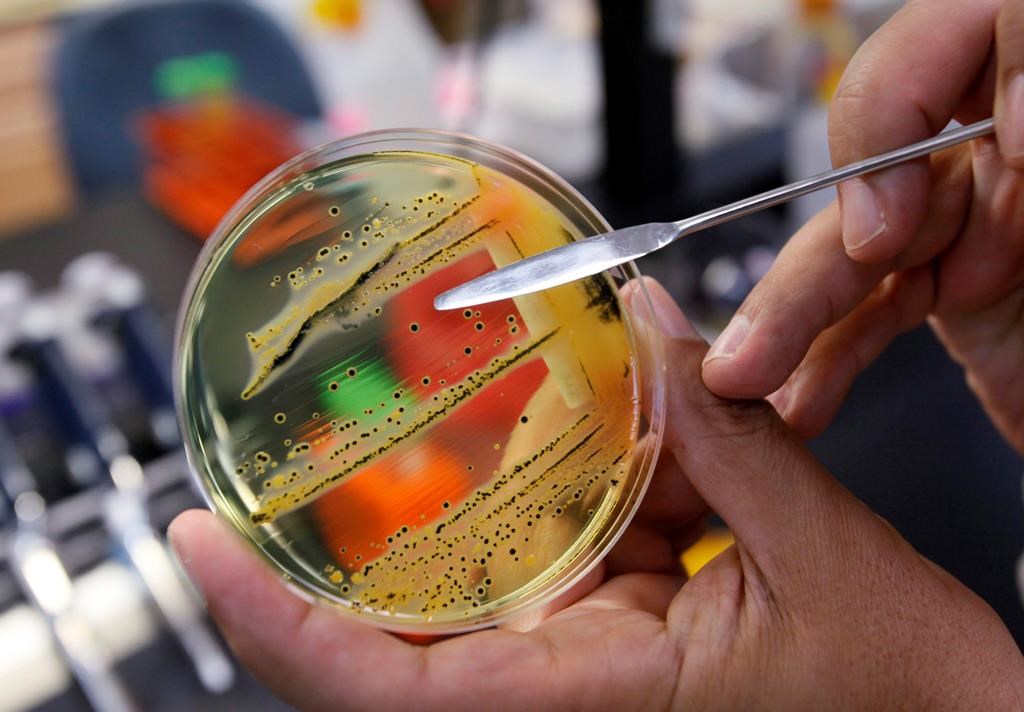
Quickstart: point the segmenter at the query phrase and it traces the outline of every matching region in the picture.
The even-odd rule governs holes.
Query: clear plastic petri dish
[[[622,306],[618,288],[637,273],[632,265],[545,292],[451,313],[433,310],[434,296],[499,265],[609,229],[602,217],[562,179],[518,153],[468,136],[423,130],[393,130],[357,135],[304,154],[274,171],[238,202],[210,238],[194,269],[182,305],[176,345],[176,396],[188,459],[210,506],[227,520],[299,591],[389,630],[412,633],[451,633],[498,624],[558,595],[590,570],[615,542],[634,513],[650,478],[661,436],[664,395],[661,373],[640,363],[633,318]],[[631,309],[654,313],[641,284]]]

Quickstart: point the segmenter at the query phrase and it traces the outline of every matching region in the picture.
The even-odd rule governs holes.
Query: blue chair
[[[141,111],[162,102],[155,75],[170,60],[215,52],[230,57],[237,69],[235,88],[237,92],[280,108],[299,118],[317,118],[322,111],[309,75],[288,37],[274,21],[261,11],[238,0],[165,0],[129,5],[95,13],[67,23],[56,53],[54,76],[56,99],[72,170],[81,191],[86,195],[139,184],[141,177],[140,152],[133,135],[132,119]]]

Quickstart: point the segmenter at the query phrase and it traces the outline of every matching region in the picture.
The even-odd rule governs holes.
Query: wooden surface
[[[74,206],[74,192],[61,143],[49,81],[50,58],[54,40],[53,30],[49,25],[29,23],[0,28],[0,114],[0,236],[69,215]]]

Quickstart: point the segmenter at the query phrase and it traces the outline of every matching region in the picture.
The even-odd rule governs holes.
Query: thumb
[[[996,94],[995,113],[998,140],[1001,152],[1007,164],[1016,170],[1024,170],[1024,0],[1007,0],[999,14],[996,29],[998,77]]]
[[[736,401],[719,398],[704,386],[700,368],[708,347],[664,288],[653,279],[644,279],[654,312],[635,302],[643,297],[643,290],[633,288],[626,293],[633,314],[640,323],[640,342],[658,341],[658,348],[641,348],[642,353],[658,353],[664,358],[666,382],[665,429],[662,456],[673,456],[696,490],[727,525],[766,574],[783,567],[792,575],[794,561],[815,561],[821,558],[807,555],[817,546],[834,550],[842,531],[856,531],[870,512],[839,484],[800,442],[766,401]]]

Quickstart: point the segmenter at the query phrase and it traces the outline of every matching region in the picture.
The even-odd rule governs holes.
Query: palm
[[[669,574],[625,574],[612,577],[577,602],[550,616],[529,631],[487,630],[423,646],[406,642],[321,606],[311,605],[288,592],[270,571],[208,512],[189,512],[178,529],[189,532],[185,550],[202,551],[202,557],[189,563],[193,574],[203,581],[210,609],[244,663],[282,697],[312,709],[393,709],[406,705],[424,709],[450,709],[455,702],[473,700],[488,708],[530,709],[540,704],[588,708],[623,707],[645,702],[663,708],[671,695],[680,655],[665,620],[666,612],[683,579]],[[589,586],[604,573],[602,567],[591,576]]]
[[[674,636],[665,623],[666,610],[681,581],[666,575],[637,574],[614,577],[578,602],[549,617],[527,633],[500,630],[486,631],[453,639],[417,650],[429,675],[421,690],[429,690],[427,707],[450,709],[456,701],[476,701],[486,708],[535,709],[540,707],[600,709],[665,708],[670,700],[681,656]]]
[[[688,582],[672,574],[630,573],[609,577],[581,599],[552,614],[526,632],[487,630],[425,645],[409,643],[322,606],[311,605],[286,590],[272,572],[209,512],[189,512],[174,523],[176,546],[207,597],[210,610],[243,663],[282,698],[305,710],[382,709],[657,709],[752,708],[770,699],[786,708],[820,708],[836,702],[839,690],[850,705],[871,706],[881,692],[860,670],[848,668],[847,648],[867,632],[881,651],[907,660],[905,675],[954,667],[952,659],[976,660],[980,651],[963,641],[963,620],[999,632],[999,619],[945,574],[925,561],[865,509],[854,506],[858,535],[843,557],[827,561],[816,556],[814,543],[797,546],[814,564],[779,569],[773,555],[754,554],[739,544],[720,555]],[[995,663],[1015,648],[1004,629],[983,667],[1005,683],[1015,678]],[[890,574],[863,564],[881,560],[897,562],[910,582],[893,600]],[[928,688],[938,700],[958,690],[964,680],[933,680]],[[930,612],[925,620],[893,620],[890,606]],[[835,615],[836,609],[854,611],[860,596],[879,604],[852,617]],[[923,630],[937,645],[924,651],[916,644]],[[832,671],[825,685],[817,672],[821,666]],[[583,590],[606,574],[599,567]]]
[[[671,698],[682,655],[678,630],[671,631],[665,620],[685,580],[677,555],[698,535],[705,506],[669,458],[664,458],[653,476],[648,496],[631,526],[607,559],[559,600],[509,628],[482,631],[421,646],[396,638],[322,606],[311,605],[288,592],[269,569],[209,512],[188,512],[173,526],[174,543],[208,599],[210,609],[244,664],[283,698],[310,709],[387,708],[450,709],[454,703],[472,701],[488,708],[530,709],[541,705],[595,708],[664,707]]]

